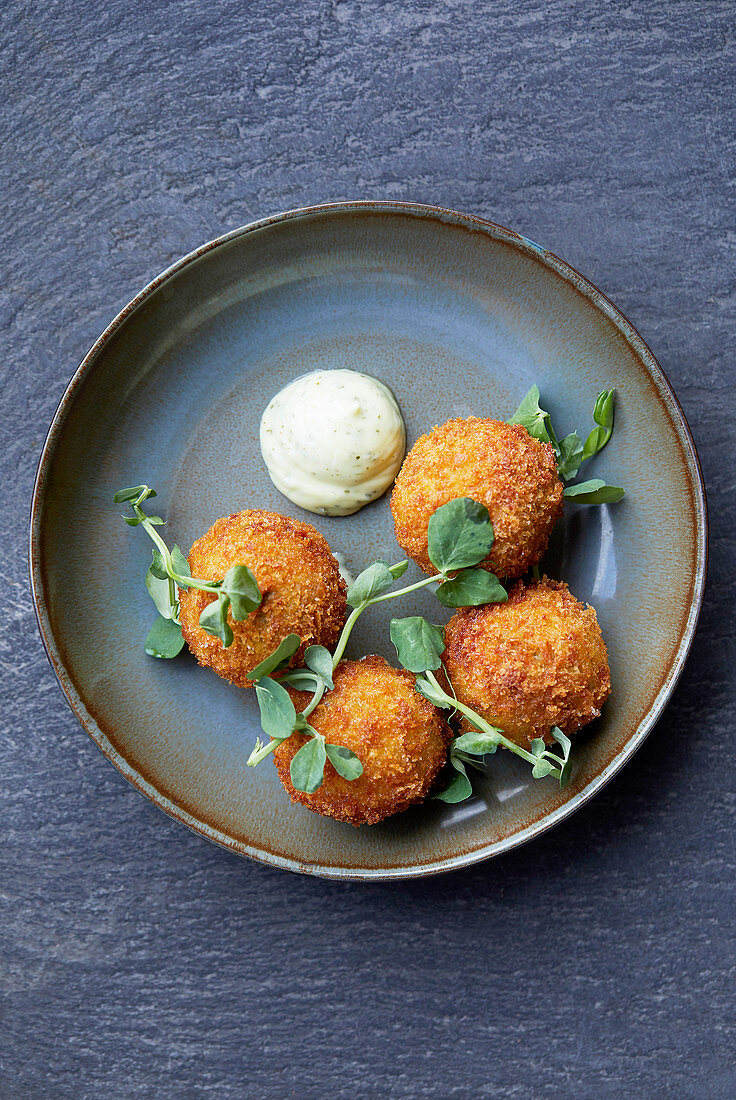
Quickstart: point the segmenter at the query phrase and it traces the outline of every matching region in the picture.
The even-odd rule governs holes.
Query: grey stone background
[[[736,23],[733,2],[462,0],[245,0],[122,0],[32,3],[8,0],[1,8],[2,277],[0,281],[2,518],[0,559],[7,600],[0,637],[2,766],[0,1094],[12,1098],[224,1097],[228,1098],[734,1097],[734,643],[734,442]],[[662,721],[632,763],[587,808],[536,842],[489,864],[426,882],[364,886],[330,883],[274,871],[218,850],[169,820],[126,785],[77,726],[47,664],[34,625],[25,568],[27,507],[39,448],[59,397],[81,356],[118,309],[156,272],[199,243],[259,216],[318,200],[391,197],[441,203],[501,221],[557,252],[596,282],[633,320],[660,359],[684,405],[702,457],[711,508],[711,572],[705,607],[689,665]]]

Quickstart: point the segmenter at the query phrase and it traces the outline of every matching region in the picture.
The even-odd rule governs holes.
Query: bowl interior
[[[65,690],[86,727],[126,776],[166,809],[213,839],[270,862],[331,875],[417,874],[490,855],[546,826],[589,795],[646,732],[669,690],[685,648],[702,577],[703,516],[695,460],[676,407],[647,351],[583,281],[512,233],[446,213],[374,207],[336,208],[276,220],[226,238],[157,282],[97,348],[60,406],[41,464],[34,511],[32,562],[42,631]],[[289,803],[270,761],[253,770],[245,764],[260,728],[254,694],[233,688],[185,655],[171,662],[147,659],[141,645],[155,613],[142,581],[151,555],[147,538],[123,524],[111,494],[121,486],[147,481],[159,490],[156,510],[168,519],[167,536],[185,549],[220,516],[251,506],[293,515],[316,525],[354,573],[374,559],[399,560],[387,495],[350,518],[321,518],[302,511],[280,495],[266,475],[257,443],[260,414],[275,392],[300,373],[340,367],[359,368],[390,385],[404,413],[410,445],[421,433],[455,415],[508,417],[535,381],[559,429],[587,433],[596,393],[609,385],[617,389],[617,420],[612,442],[585,470],[628,489],[623,503],[589,509],[568,505],[543,566],[596,608],[609,651],[614,690],[601,719],[577,742],[572,784],[562,793],[549,781],[533,781],[525,765],[498,752],[472,800],[453,808],[432,802],[376,827],[358,829],[321,818]],[[348,656],[374,652],[395,658],[387,633],[391,615],[421,613],[438,622],[448,614],[425,594],[368,611],[354,632]]]

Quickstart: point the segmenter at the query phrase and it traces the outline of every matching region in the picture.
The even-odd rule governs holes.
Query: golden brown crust
[[[291,799],[315,812],[355,825],[373,824],[426,799],[446,759],[451,732],[440,711],[415,691],[413,674],[392,668],[382,657],[371,655],[359,661],[341,661],[334,675],[334,690],[328,692],[309,718],[310,724],[330,742],[352,749],[363,765],[363,773],[357,780],[349,781],[340,776],[327,760],[323,783],[314,793],[308,794],[295,790],[290,779],[290,761],[306,739],[303,734],[293,734],[274,751],[274,758],[279,776]],[[310,697],[303,693],[292,692],[297,709],[304,708]]]
[[[391,499],[397,541],[426,573],[435,573],[427,553],[427,535],[429,519],[436,509],[457,497],[469,497],[487,506],[494,528],[495,540],[490,555],[481,565],[503,578],[517,578],[538,562],[546,548],[552,528],[562,512],[562,487],[552,446],[533,439],[524,427],[495,420],[472,418],[451,420],[418,439],[407,455],[396,480]]]
[[[263,597],[261,606],[239,623],[228,617],[234,634],[233,644],[227,648],[199,627],[199,616],[211,599],[210,595],[194,589],[180,590],[180,617],[184,639],[200,664],[210,667],[221,676],[242,687],[253,686],[246,674],[272,652],[287,634],[296,633],[303,641],[292,662],[294,666],[302,663],[304,651],[309,644],[320,644],[333,649],[343,624],[346,610],[346,586],[339,572],[338,564],[322,535],[311,525],[267,511],[246,510],[217,520],[207,533],[194,543],[188,558],[192,576],[210,580],[221,580],[229,568],[237,563],[247,565],[255,575]]]
[[[599,715],[601,706],[610,693],[610,676],[606,649],[594,609],[578,602],[565,584],[546,579],[526,585],[519,581],[510,592],[508,603],[459,610],[452,617],[445,631],[446,650],[443,659],[459,700],[469,706],[519,744],[526,745],[534,736],[549,739],[550,728],[555,725],[568,735]]]

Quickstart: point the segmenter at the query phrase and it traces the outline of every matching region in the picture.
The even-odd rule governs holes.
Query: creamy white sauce
[[[394,482],[405,453],[406,437],[404,422],[392,393],[382,382],[356,371],[340,369],[313,372],[296,379],[277,394],[263,413],[260,429],[261,452],[273,483],[289,500],[308,511],[333,516],[352,514],[382,494]]]

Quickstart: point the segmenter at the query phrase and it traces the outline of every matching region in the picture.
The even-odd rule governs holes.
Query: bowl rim
[[[708,523],[706,494],[699,458],[688,422],[665,372],[636,328],[599,288],[560,257],[517,232],[484,218],[433,204],[387,200],[347,200],[298,207],[250,222],[198,246],[156,275],[117,314],[82,359],[59,400],[43,444],[34,481],[30,509],[28,559],[32,599],[43,647],[70,707],[89,736],[128,782],[168,815],[215,844],[268,865],[325,878],[346,881],[381,881],[418,878],[467,867],[518,847],[564,820],[586,803],[624,766],[655,726],[671,696],[684,667],[694,637],[703,600],[708,561]],[[694,493],[696,532],[696,559],[692,601],[673,661],[647,714],[615,758],[572,798],[547,815],[517,832],[475,850],[420,864],[375,868],[349,868],[301,861],[256,848],[201,821],[178,806],[138,772],[112,744],[88,710],[66,670],[52,630],[44,595],[40,555],[40,533],[48,470],[68,412],[80,384],[94,368],[104,347],[132,313],[169,279],[210,252],[237,239],[294,220],[324,215],[349,213],[413,215],[463,227],[508,244],[539,261],[577,289],[614,324],[651,377],[668,412],[683,449]]]

